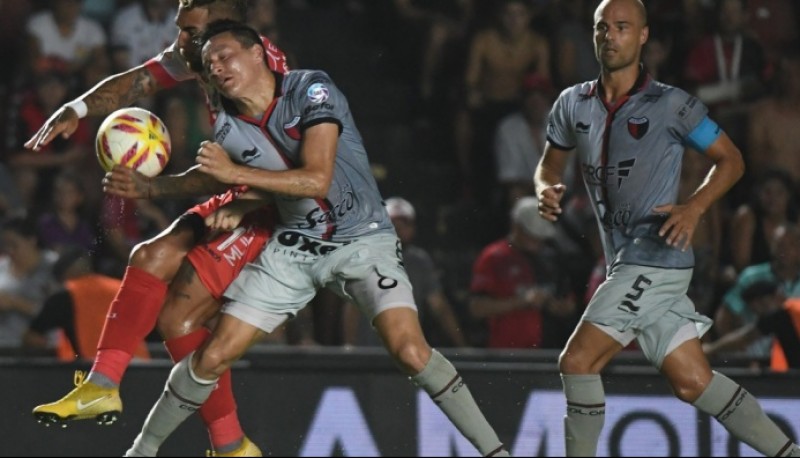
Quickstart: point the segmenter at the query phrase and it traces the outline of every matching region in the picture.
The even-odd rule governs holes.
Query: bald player
[[[698,340],[713,322],[697,312],[686,294],[695,264],[690,242],[699,220],[712,203],[721,198],[742,175],[745,167],[739,150],[708,116],[708,110],[701,102],[684,91],[652,80],[640,64],[641,50],[648,38],[646,11],[640,0],[603,0],[594,13],[594,46],[601,69],[599,80],[579,84],[564,90],[552,108],[544,153],[534,177],[542,216],[555,222],[563,212],[560,203],[566,189],[561,179],[570,151],[576,151],[601,232],[608,273],[605,282],[599,287],[558,361],[566,397],[565,436],[566,456],[594,456],[604,421],[605,399],[600,372],[615,354],[635,339],[649,361],[666,377],[677,397],[717,419],[733,436],[767,456],[800,456],[800,450],[766,415],[755,398],[737,383],[711,369]],[[676,203],[683,154],[688,145],[716,163],[707,177],[686,202]]]

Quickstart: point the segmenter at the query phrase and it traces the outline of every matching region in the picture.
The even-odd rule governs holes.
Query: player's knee
[[[185,248],[177,244],[170,238],[159,237],[154,239],[143,242],[135,246],[130,256],[129,265],[142,270],[164,281],[171,281],[181,262],[187,252]]]
[[[704,381],[698,378],[687,377],[672,382],[672,388],[674,393],[677,398],[687,403],[692,404],[700,397],[707,387],[708,384]]]
[[[157,327],[158,331],[164,340],[179,338],[192,332],[195,328],[191,320],[175,313],[170,308],[164,308],[158,318],[157,323]]]
[[[580,352],[575,351],[567,347],[562,352],[559,357],[559,370],[561,374],[572,375],[591,374],[591,366],[588,360],[581,355]]]
[[[213,340],[206,348],[202,350],[197,366],[196,372],[198,376],[210,378],[215,377],[220,377],[225,371],[229,369],[235,359],[235,355],[227,350],[225,345],[216,344]]]
[[[393,347],[388,349],[394,359],[404,372],[411,374],[417,374],[423,370],[431,356],[431,349],[425,342],[413,339],[405,339]]]

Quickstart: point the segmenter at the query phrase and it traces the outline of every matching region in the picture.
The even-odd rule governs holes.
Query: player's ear
[[[643,45],[648,41],[649,35],[649,26],[645,25],[642,29],[640,39],[640,44]]]

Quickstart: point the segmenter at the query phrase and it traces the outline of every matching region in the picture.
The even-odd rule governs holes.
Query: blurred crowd
[[[573,164],[567,173],[568,203],[564,218],[554,225],[538,219],[532,176],[544,145],[548,111],[561,89],[597,77],[591,22],[596,0],[250,0],[250,24],[286,52],[292,67],[325,69],[348,95],[403,248],[425,332],[432,345],[502,348],[561,348],[605,272],[594,219],[582,185],[580,164]],[[94,155],[94,135],[101,119],[85,119],[76,133],[34,153],[22,146],[55,110],[108,76],[146,62],[174,41],[176,0],[0,0],[0,96],[0,217],[4,221],[0,241],[0,345],[10,351],[26,347],[57,348],[57,320],[40,317],[48,302],[70,278],[92,274],[114,279],[122,276],[132,247],[162,230],[195,201],[128,201],[104,196],[100,184],[103,173]],[[690,91],[711,108],[711,115],[740,147],[748,166],[744,179],[704,217],[693,239],[697,263],[689,293],[700,312],[717,320],[706,346],[710,353],[741,351],[755,366],[794,367],[790,350],[778,366],[776,348],[800,328],[776,330],[762,323],[800,295],[800,232],[797,228],[800,169],[800,3],[790,0],[646,0],[651,32],[642,61],[654,78]],[[198,143],[212,136],[203,96],[196,85],[184,85],[137,104],[158,113],[171,132],[173,152],[166,173],[178,173],[193,165]],[[374,334],[350,305],[323,291],[298,321],[300,331],[283,334],[275,343],[323,345],[379,345]],[[694,190],[709,171],[711,161],[688,149],[684,158],[683,197]],[[70,270],[76,252],[88,253],[89,266]],[[742,335],[723,346],[712,344],[735,331]]]

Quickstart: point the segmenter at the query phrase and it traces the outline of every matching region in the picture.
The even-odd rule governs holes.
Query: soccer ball
[[[96,153],[100,164],[104,170],[109,171],[117,164],[132,168],[149,177],[155,176],[162,172],[170,158],[171,150],[171,141],[169,133],[165,125],[156,115],[145,109],[133,107],[118,110],[109,115],[102,123],[98,130],[96,140]]]

